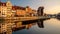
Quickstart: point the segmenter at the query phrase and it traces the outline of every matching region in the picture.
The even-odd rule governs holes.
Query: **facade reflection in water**
[[[33,20],[29,21],[24,21],[22,22],[18,21],[6,20],[1,20],[0,23],[6,26],[6,24],[7,26],[9,22],[12,26],[12,30],[13,32],[24,29],[28,29],[32,27],[32,26],[37,24],[39,28],[44,28],[44,23],[43,25],[44,20],[48,20],[46,19],[40,19],[42,20],[37,20],[31,21]],[[14,24],[14,25],[13,26],[13,24]],[[3,27],[2,26],[2,28],[3,28]]]
[[[58,22],[60,22],[60,21],[58,21],[59,20],[57,17],[58,20],[55,19],[55,18],[54,19],[51,19],[51,21],[48,21],[49,19],[41,19],[41,20],[35,20],[35,21],[23,21],[23,22],[20,22],[20,21],[12,21],[12,20],[9,20],[7,21],[6,20],[4,22],[1,20],[0,23],[15,23],[16,24],[16,27],[13,26],[11,26],[15,28],[12,28],[13,32],[19,31],[18,30],[23,30],[26,29],[29,30],[29,28],[31,28],[33,25],[36,25],[36,23],[39,28],[44,28],[44,24],[46,24],[46,23],[44,23],[45,20],[47,20],[48,23],[47,23],[48,25],[45,25],[46,28],[47,28],[47,26],[48,26],[48,29],[45,29],[45,31],[48,30],[50,27],[52,31],[52,29],[54,30],[53,34],[55,31],[54,29],[59,28],[58,26],[55,26],[59,24]],[[53,25],[54,25],[54,27],[57,27],[53,29]],[[60,33],[58,32],[58,29],[57,29],[57,31],[55,32]],[[57,23],[54,23],[57,22]],[[52,22],[50,23],[50,22]],[[21,23],[19,24],[19,23]],[[44,31],[43,32],[44,33]],[[44,30],[44,29],[43,29]],[[41,31],[42,31],[42,30]],[[50,31],[50,30],[49,30]],[[21,32],[20,32],[21,33]],[[41,33],[41,32],[40,32]],[[48,33],[48,32],[47,33]]]
[[[37,24],[39,28],[44,28],[44,23],[43,25],[44,20],[42,18],[42,20],[30,21],[26,21],[22,22],[21,28],[20,25],[18,29],[18,27],[11,29],[14,31],[25,29],[28,29],[32,27],[32,26]],[[15,23],[21,22],[19,21],[15,21]],[[17,24],[17,26],[18,26],[18,25]]]

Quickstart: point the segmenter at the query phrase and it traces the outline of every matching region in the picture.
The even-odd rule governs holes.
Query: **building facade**
[[[6,17],[11,16],[12,4],[11,5],[10,1],[5,2],[7,3],[0,2],[0,17]]]
[[[9,1],[5,2],[0,2],[0,17],[8,17],[17,16],[21,17],[19,16],[34,16],[36,14],[36,10],[31,9],[29,6],[25,7],[17,6],[13,6],[11,2]]]

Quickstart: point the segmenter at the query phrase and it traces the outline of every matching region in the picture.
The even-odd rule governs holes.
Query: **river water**
[[[44,28],[39,28],[37,24],[34,25],[28,29],[24,29],[13,32],[13,34],[60,34],[60,20],[59,20],[55,18],[50,18],[52,19],[46,20],[43,22]]]

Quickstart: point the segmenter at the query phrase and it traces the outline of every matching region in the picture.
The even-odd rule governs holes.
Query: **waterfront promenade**
[[[52,17],[45,16],[41,16],[37,17],[35,16],[33,17],[6,17],[0,18],[0,19],[11,20],[16,20],[23,21],[34,20],[43,19],[47,19]]]

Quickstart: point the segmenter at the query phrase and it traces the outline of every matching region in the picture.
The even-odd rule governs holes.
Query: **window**
[[[1,14],[1,10],[0,12]]]
[[[1,25],[0,27],[1,29]]]
[[[4,15],[6,14],[1,14]]]

